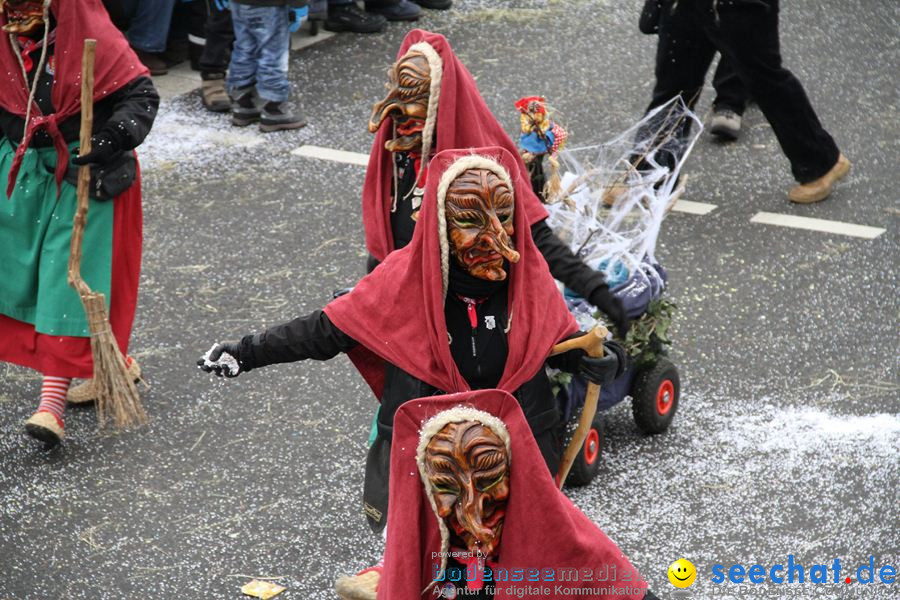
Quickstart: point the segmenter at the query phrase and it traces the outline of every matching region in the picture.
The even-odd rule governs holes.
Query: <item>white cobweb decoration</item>
[[[597,145],[563,150],[560,154],[561,190],[558,196],[548,199],[549,224],[556,234],[588,265],[605,273],[608,282],[614,280],[613,271],[624,267],[632,274],[644,261],[655,263],[655,250],[662,222],[671,207],[683,191],[683,179],[678,179],[683,166],[702,130],[701,120],[688,109],[679,96],[655,109],[630,128],[611,141]],[[604,198],[616,200],[611,207],[604,203]]]

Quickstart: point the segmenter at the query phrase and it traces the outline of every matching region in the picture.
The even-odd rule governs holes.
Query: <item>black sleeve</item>
[[[358,343],[335,326],[321,309],[307,316],[297,318],[289,322],[271,327],[259,334],[245,336],[240,342],[240,360],[247,370],[272,364],[309,359],[328,360],[343,352],[353,349]]]
[[[139,77],[115,92],[105,101],[113,104],[112,113],[101,128],[101,132],[110,135],[120,148],[125,151],[133,149],[141,143],[149,132],[156,116],[159,104],[159,96],[150,78],[146,77]]]
[[[531,226],[531,233],[536,245],[548,264],[550,271],[554,278],[560,281],[583,298],[596,305],[592,298],[598,291],[606,292],[608,288],[603,274],[589,267],[572,252],[553,232],[544,219]]]

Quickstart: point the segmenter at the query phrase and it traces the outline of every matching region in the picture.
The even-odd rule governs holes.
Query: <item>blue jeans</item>
[[[150,53],[159,53],[165,51],[175,0],[125,0],[121,3],[125,12],[131,16],[129,28],[126,34],[127,39],[134,48]]]
[[[260,97],[267,102],[282,102],[288,99],[290,88],[287,76],[290,38],[289,33],[289,9],[285,6],[271,7],[247,5],[231,2],[231,10],[235,39],[227,76],[228,92],[234,95],[234,90],[255,85]]]

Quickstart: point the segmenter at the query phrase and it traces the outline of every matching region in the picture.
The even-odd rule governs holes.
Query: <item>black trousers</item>
[[[717,95],[713,101],[713,107],[717,109],[728,109],[742,116],[750,99],[746,88],[737,73],[726,58],[721,56],[713,77],[713,86]]]
[[[656,62],[656,83],[649,109],[659,106],[680,94],[691,108],[696,104],[707,72],[717,49],[725,57],[769,122],[783,151],[790,162],[795,179],[803,183],[819,178],[835,165],[839,152],[834,140],[823,128],[801,84],[793,74],[782,66],[778,28],[779,0],[680,0],[676,3],[666,0],[661,11]]]
[[[204,0],[207,12],[204,29],[205,44],[199,57],[199,68],[202,78],[207,79],[211,75],[225,74],[229,63],[232,45],[234,40],[234,35],[230,9],[219,10],[213,0]]]

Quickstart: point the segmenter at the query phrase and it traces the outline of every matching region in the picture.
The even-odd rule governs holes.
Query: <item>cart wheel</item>
[[[598,412],[595,416],[581,450],[574,460],[567,479],[567,485],[578,487],[588,485],[596,475],[600,467],[602,455],[602,447],[604,439],[604,424],[602,414]]]
[[[643,369],[638,373],[632,388],[632,406],[634,419],[639,428],[646,433],[653,434],[661,433],[667,430],[677,410],[680,393],[680,379],[677,369],[673,363],[666,358],[661,358],[653,365]]]

